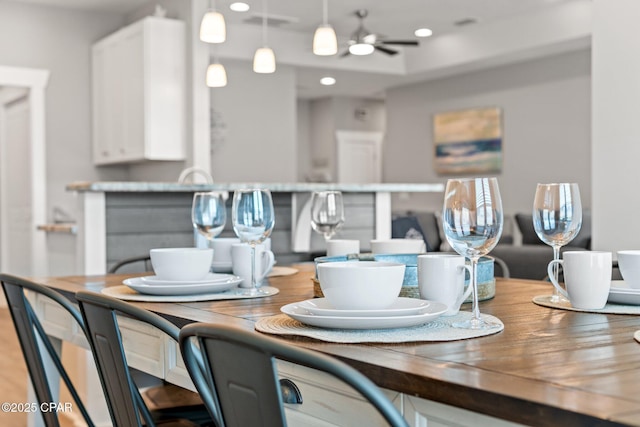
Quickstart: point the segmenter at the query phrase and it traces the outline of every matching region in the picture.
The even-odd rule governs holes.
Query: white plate
[[[640,305],[640,289],[631,288],[622,280],[613,280],[611,284],[610,292],[609,293],[608,302],[621,304],[634,305]]]
[[[203,280],[184,281],[180,281],[166,280],[161,279],[157,276],[146,276],[140,277],[143,283],[151,285],[181,285],[204,284],[208,284],[213,283],[224,282],[228,280],[234,276],[227,274],[212,273],[208,273]]]
[[[278,294],[279,289],[271,287],[261,287],[262,292],[257,295],[246,295],[246,289],[235,287],[225,291],[213,293],[201,293],[190,295],[151,295],[139,293],[128,286],[122,285],[103,288],[101,292],[106,295],[127,301],[156,302],[189,302],[240,299],[260,298]]]
[[[447,305],[436,302],[431,302],[420,314],[401,316],[371,317],[322,316],[314,314],[310,312],[299,303],[294,303],[283,306],[281,311],[294,319],[299,321],[308,325],[326,328],[341,329],[380,329],[397,328],[415,326],[424,324],[434,320],[447,311]]]
[[[366,310],[347,310],[335,309],[326,298],[315,298],[304,301],[298,304],[313,314],[325,316],[360,317],[380,317],[403,316],[421,314],[433,302],[414,298],[399,297],[390,307],[384,309]]]
[[[191,284],[169,285],[154,285],[146,283],[140,278],[133,278],[123,280],[123,284],[140,293],[152,295],[189,295],[205,293],[213,293],[225,291],[238,285],[243,280],[237,276],[230,276],[226,281]]]

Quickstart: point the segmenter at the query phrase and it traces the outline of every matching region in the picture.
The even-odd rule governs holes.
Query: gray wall
[[[438,176],[433,169],[432,117],[434,113],[475,107],[494,106],[501,107],[503,114],[503,170],[498,175],[505,213],[512,213],[531,210],[536,183],[541,182],[571,181],[579,183],[584,207],[591,207],[590,109],[591,105],[590,53],[586,51],[579,52],[511,65],[429,82],[410,85],[390,90],[387,95],[387,136],[384,151],[384,182],[446,182],[447,176]],[[405,195],[394,198],[394,209],[432,210],[441,209],[442,195],[433,196]]]
[[[212,160],[212,175],[217,182],[246,182],[251,181],[274,182],[296,182],[298,178],[297,168],[296,93],[295,70],[289,66],[278,64],[276,74],[257,74],[252,71],[252,65],[250,61],[225,60],[224,64],[228,78],[228,86],[221,88],[210,89],[211,106],[217,113],[221,128],[220,138],[213,147]]]
[[[123,18],[119,15],[89,13],[57,8],[52,8],[5,1],[0,1],[0,65],[44,69],[50,70],[51,74],[46,92],[46,123],[48,216],[52,215],[52,206],[58,206],[69,212],[75,212],[76,202],[72,194],[65,191],[65,186],[72,181],[83,180],[114,180],[127,178],[126,169],[120,168],[96,169],[91,162],[91,116],[90,49],[93,42],[115,30],[123,24]]]
[[[535,183],[541,180],[571,180],[580,183],[585,207],[590,205],[590,91],[589,52],[583,51],[388,90],[387,102],[335,98],[295,103],[295,70],[282,64],[276,74],[259,79],[251,72],[249,62],[226,62],[230,86],[210,91],[214,107],[227,106],[222,117],[226,126],[223,143],[213,146],[213,174],[216,181],[244,180],[294,181],[306,176],[310,165],[334,164],[334,131],[340,129],[386,131],[383,181],[388,182],[445,182],[447,178],[433,173],[433,147],[431,141],[431,117],[433,113],[470,107],[493,105],[502,107],[504,116],[504,170],[498,175],[507,213],[530,209]],[[130,20],[118,15],[88,13],[5,1],[0,3],[0,27],[4,36],[0,38],[0,65],[49,69],[52,73],[47,94],[47,172],[49,211],[56,205],[74,213],[76,199],[64,189],[69,182],[81,180],[117,180],[140,179],[175,180],[183,162],[172,162],[150,166],[94,167],[91,162],[90,48],[92,43],[123,25]],[[412,195],[400,195],[394,199],[394,209],[439,209],[442,197]],[[354,120],[353,108],[370,104],[371,121],[365,125]],[[260,176],[242,173],[245,167],[264,165]],[[269,138],[255,138],[255,129],[264,129],[263,135],[273,132]],[[241,162],[249,147],[253,150],[250,163]],[[297,161],[306,151],[312,155],[307,163]],[[295,120],[301,106],[302,120]],[[275,168],[273,159],[279,159]]]

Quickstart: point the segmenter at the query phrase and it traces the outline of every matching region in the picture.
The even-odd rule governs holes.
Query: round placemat
[[[287,276],[295,274],[299,271],[298,269],[291,267],[278,266],[274,266],[270,272],[268,273],[267,277],[272,277]]]
[[[256,330],[267,334],[304,336],[324,341],[338,343],[395,343],[441,341],[450,341],[474,338],[494,334],[504,330],[504,325],[498,318],[482,313],[482,318],[498,323],[500,327],[487,330],[479,330],[461,329],[453,327],[452,323],[465,320],[471,318],[472,313],[460,311],[456,316],[441,317],[423,325],[405,328],[364,330],[328,329],[306,325],[283,314],[259,319],[254,326]]]
[[[538,305],[553,308],[572,311],[593,313],[614,314],[631,314],[636,315],[640,314],[640,306],[634,305],[613,304],[607,303],[603,309],[581,309],[572,307],[569,302],[560,302],[558,303],[550,301],[551,295],[541,295],[533,298],[533,302]]]

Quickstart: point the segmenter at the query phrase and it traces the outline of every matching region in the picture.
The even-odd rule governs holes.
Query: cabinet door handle
[[[303,400],[302,395],[297,385],[292,381],[288,379],[280,379],[279,381],[282,395],[283,403],[296,404],[302,404]]]

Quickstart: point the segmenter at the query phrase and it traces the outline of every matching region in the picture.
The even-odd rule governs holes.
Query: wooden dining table
[[[477,338],[442,342],[418,342],[394,344],[338,344],[301,337],[278,337],[291,343],[335,356],[358,369],[382,388],[399,392],[406,396],[436,402],[517,423],[535,426],[608,426],[621,425],[640,426],[640,344],[634,340],[634,333],[640,329],[640,316],[590,313],[543,307],[532,302],[533,296],[550,294],[553,288],[548,282],[497,278],[495,298],[480,303],[481,312],[497,316],[504,324],[504,330],[495,334]],[[251,330],[258,319],[279,314],[282,306],[314,297],[313,264],[300,264],[296,274],[269,278],[269,285],[281,290],[277,295],[264,298],[212,301],[171,303],[136,302],[140,306],[160,314],[179,326],[194,322],[222,322]],[[72,299],[75,292],[81,289],[99,291],[104,287],[121,285],[125,275],[47,277],[36,280],[62,292]],[[470,310],[466,304],[461,310]]]

